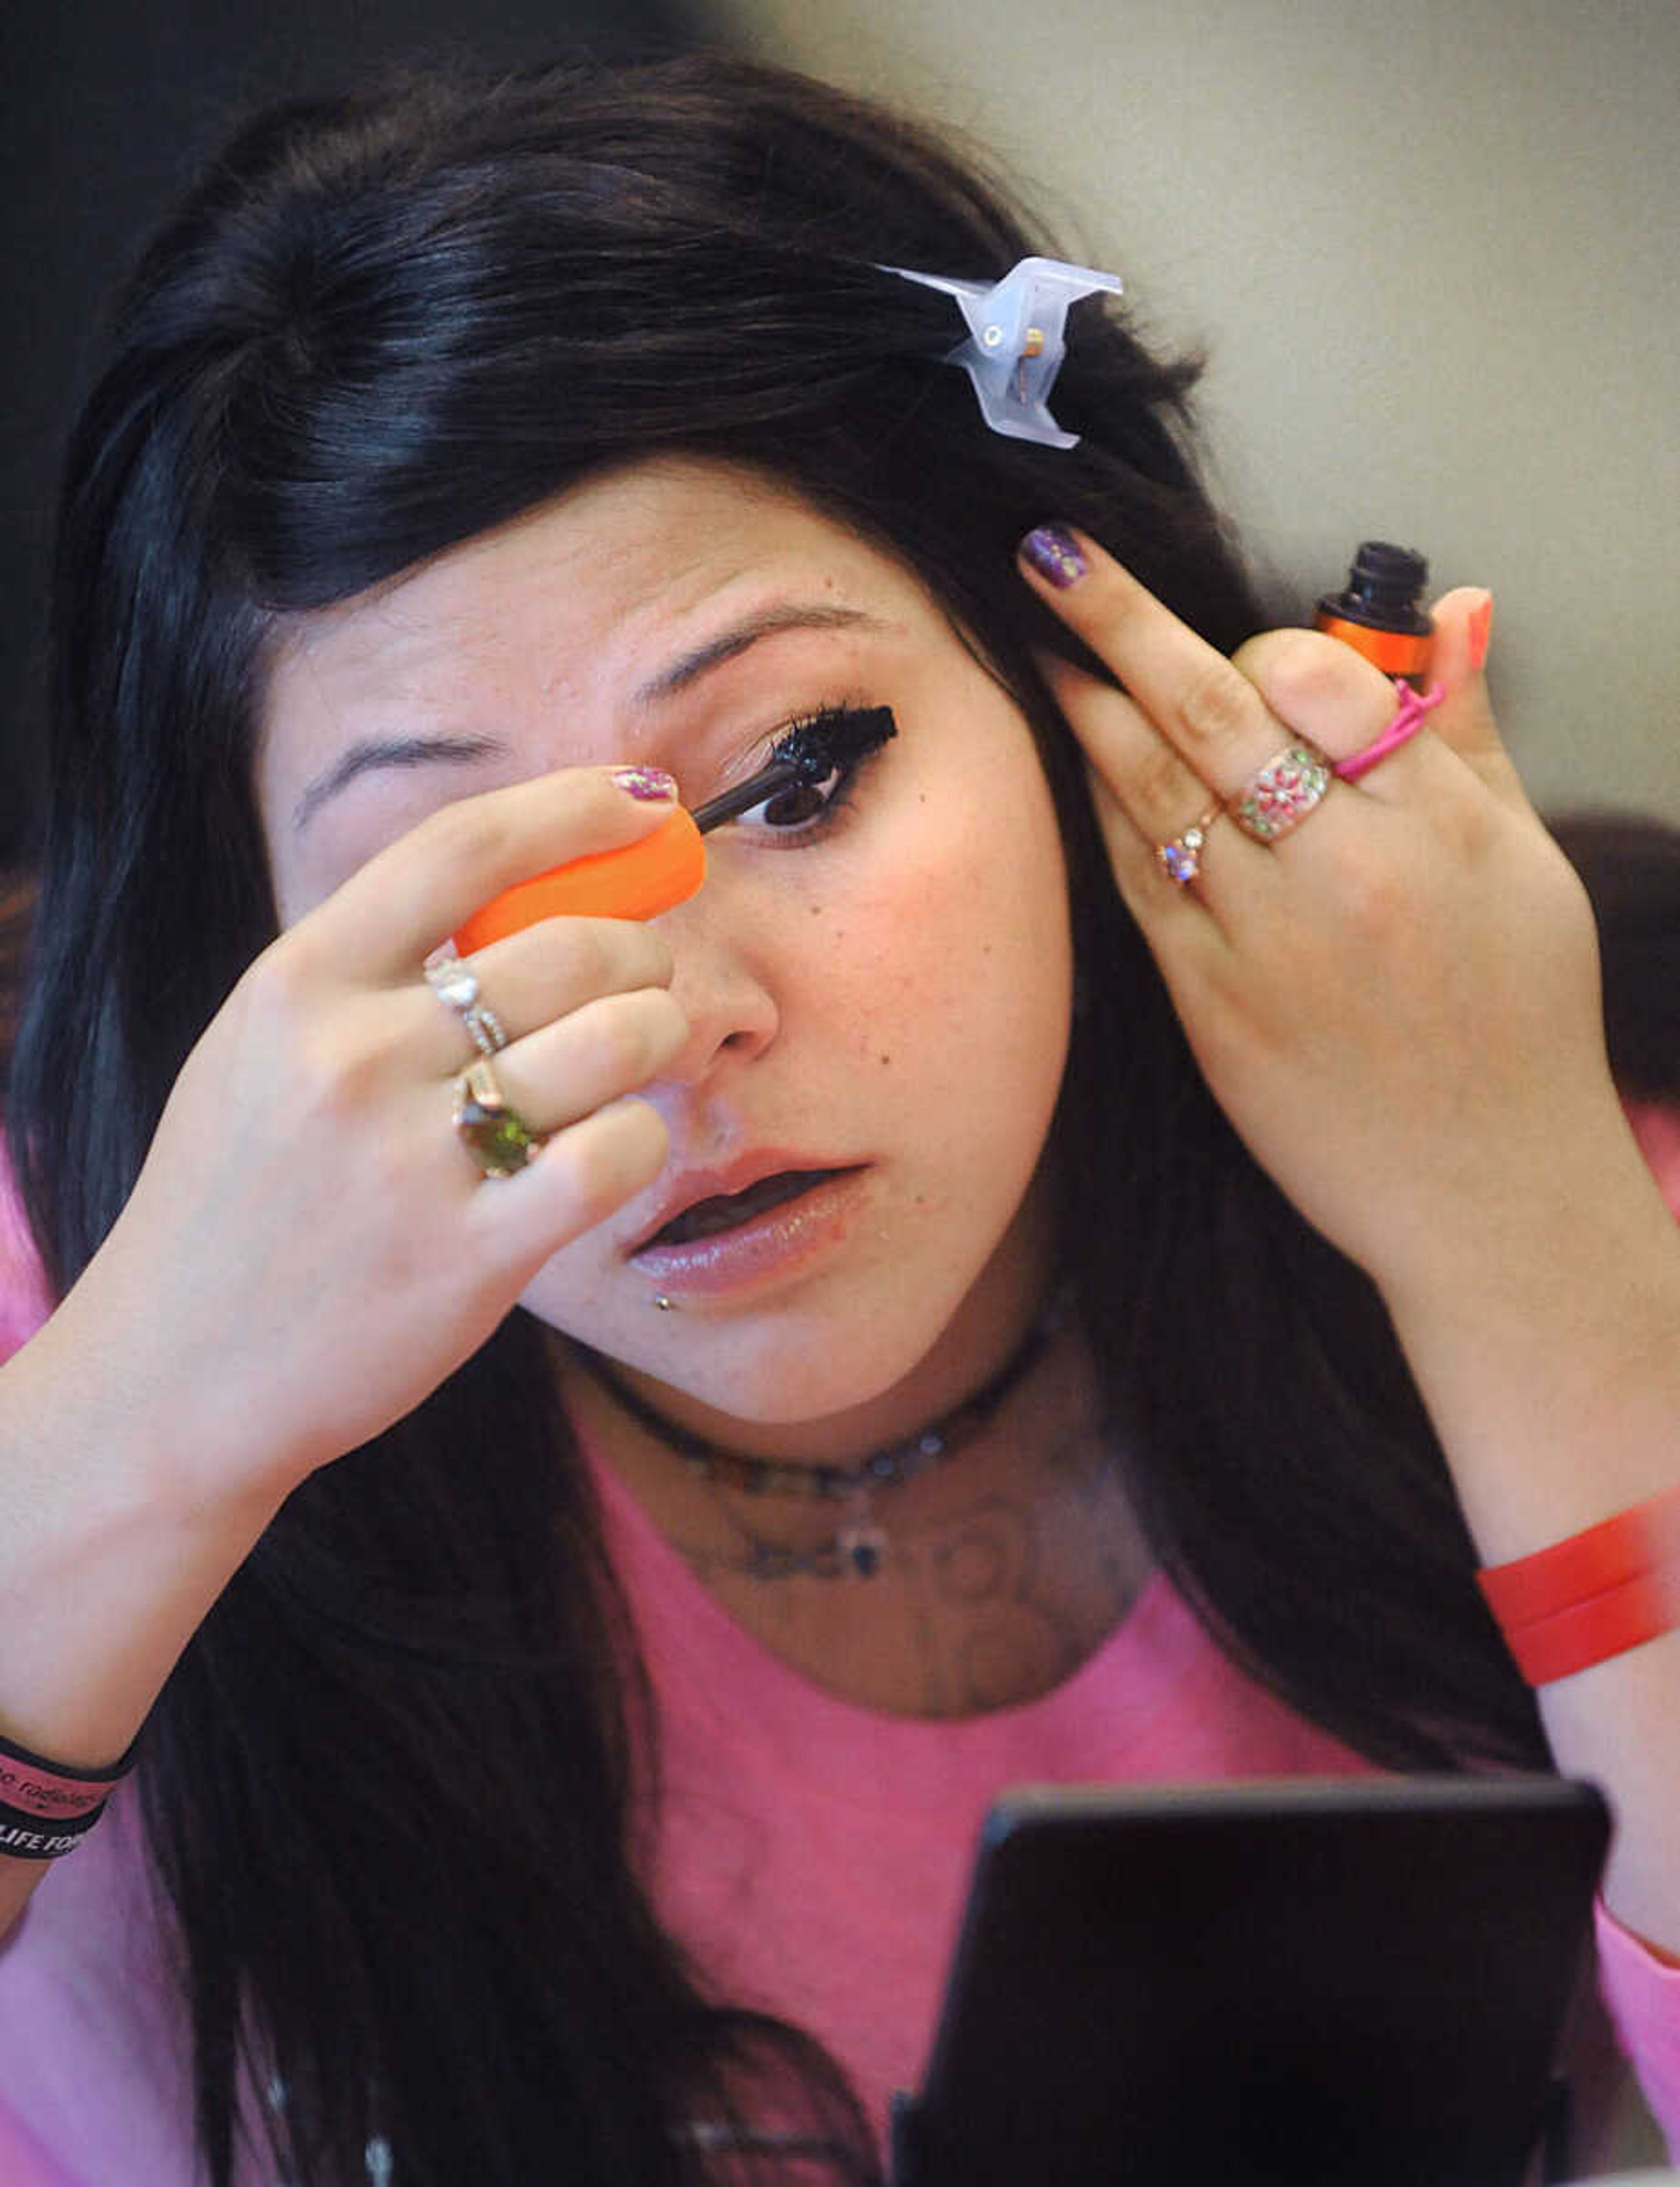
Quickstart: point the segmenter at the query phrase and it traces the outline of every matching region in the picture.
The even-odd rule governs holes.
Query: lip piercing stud
[[[656,1310],[666,1313],[677,1311],[675,1302],[665,1294],[656,1293],[652,1301],[652,1304]]]

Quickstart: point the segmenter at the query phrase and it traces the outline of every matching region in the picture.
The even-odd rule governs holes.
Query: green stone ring
[[[534,1159],[542,1142],[507,1103],[487,1058],[480,1057],[455,1081],[452,1124],[467,1150],[486,1177],[503,1178],[511,1176]]]

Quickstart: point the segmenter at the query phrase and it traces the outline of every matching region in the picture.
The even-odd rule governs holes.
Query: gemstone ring
[[[455,1081],[452,1122],[456,1132],[475,1162],[487,1178],[509,1178],[535,1158],[542,1142],[506,1100],[487,1058],[480,1057]]]
[[[1216,804],[1201,815],[1200,818],[1172,841],[1156,846],[1156,857],[1169,878],[1180,887],[1187,886],[1200,872],[1201,855],[1210,828],[1220,815],[1222,808]]]
[[[1331,763],[1324,753],[1304,739],[1297,739],[1257,771],[1241,792],[1229,801],[1228,808],[1238,826],[1256,841],[1270,845],[1289,832],[1318,806],[1334,779]]]

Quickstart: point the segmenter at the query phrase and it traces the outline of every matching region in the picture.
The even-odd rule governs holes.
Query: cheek
[[[1064,861],[1047,792],[1035,796],[1036,774],[1008,824],[1000,826],[996,807],[928,805],[880,859],[872,886],[824,906],[826,992],[831,1026],[845,1025],[850,1060],[895,1083],[895,1098],[990,1105],[1001,1085],[1015,1090],[1023,1127],[1035,1130],[1059,1082],[1070,1020],[1071,953]],[[820,1014],[823,986],[813,989]]]

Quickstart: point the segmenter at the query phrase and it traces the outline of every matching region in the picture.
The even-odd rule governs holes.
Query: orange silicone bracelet
[[[472,914],[453,936],[456,949],[464,956],[548,918],[567,915],[648,919],[693,896],[705,880],[706,864],[704,841],[688,811],[678,806],[653,834],[621,849],[587,855],[505,889]]]
[[[1552,1617],[1666,1563],[1680,1568],[1680,1484],[1532,1555],[1481,1571],[1477,1578],[1486,1601],[1509,1637],[1513,1629]]]
[[[1538,1621],[1504,1631],[1507,1644],[1525,1681],[1537,1686],[1565,1678],[1680,1627],[1680,1566],[1672,1565],[1639,1573],[1619,1585]]]

